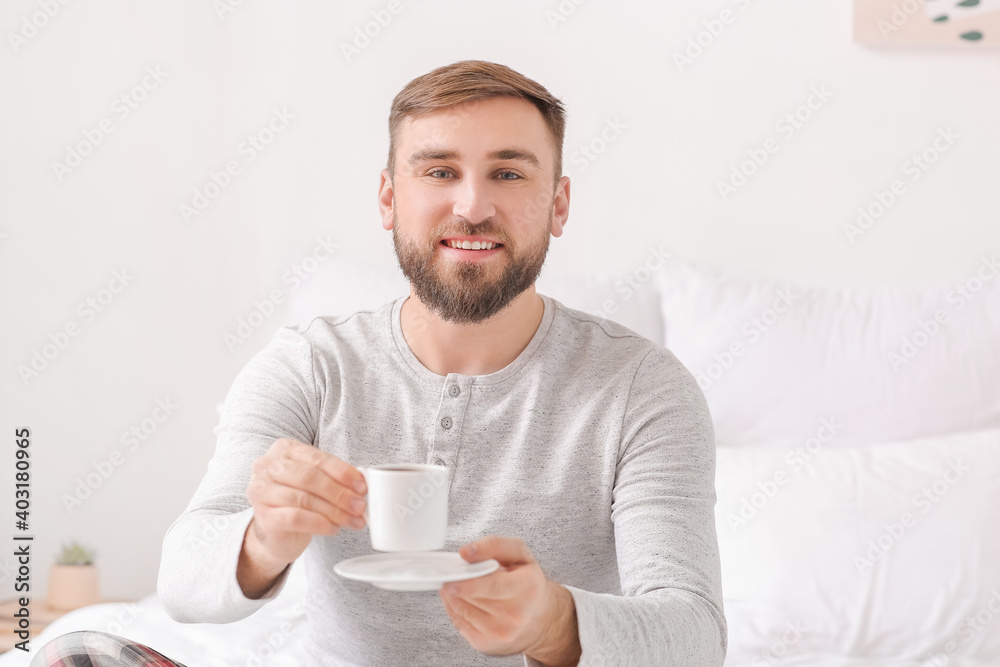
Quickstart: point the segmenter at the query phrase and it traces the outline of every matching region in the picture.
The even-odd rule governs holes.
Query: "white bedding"
[[[167,617],[157,594],[151,594],[134,603],[108,603],[89,606],[69,613],[51,624],[31,642],[32,652],[10,651],[0,656],[0,667],[27,667],[35,652],[51,639],[64,633],[87,629],[111,632],[145,644],[190,667],[296,667],[305,663],[302,641],[306,629],[303,599],[306,583],[301,563],[296,563],[280,596],[248,618],[232,624],[180,624]],[[870,659],[813,653],[764,658],[734,649],[728,656],[726,667],[940,667],[996,667],[994,663],[953,657],[948,663],[934,661]]]
[[[746,447],[719,447],[717,461],[717,519],[729,640],[726,667],[996,667],[1000,662],[1000,576],[995,557],[1000,551],[1000,428],[870,446],[863,449]],[[248,618],[233,624],[180,624],[168,618],[156,593],[133,604],[100,604],[65,614],[31,642],[35,651],[54,636],[80,629],[102,630],[141,642],[190,667],[303,665],[302,639],[306,630],[305,573],[300,561],[294,566],[279,597]],[[886,552],[868,567],[854,558],[866,554],[870,540],[886,538]],[[917,518],[891,545],[882,530],[901,521],[905,511]],[[0,667],[27,666],[32,656],[15,650],[0,657]],[[982,628],[966,640],[968,619],[981,616]],[[933,505],[924,502],[921,489],[941,488]],[[941,653],[953,638],[961,655],[949,659]],[[748,498],[755,502],[752,513],[744,504]],[[789,636],[791,622],[800,632]],[[953,464],[962,473],[950,476]]]
[[[107,603],[89,606],[71,612],[58,619],[31,640],[29,653],[17,650],[9,651],[0,656],[0,667],[27,666],[37,651],[51,638],[77,630],[98,630],[116,634],[147,645],[168,657],[191,667],[258,667],[263,666],[298,667],[306,662],[302,641],[306,628],[306,614],[303,601],[306,586],[304,570],[298,561],[290,573],[286,587],[276,599],[246,619],[232,624],[184,624],[173,621],[166,613],[158,595],[153,593],[134,603]]]

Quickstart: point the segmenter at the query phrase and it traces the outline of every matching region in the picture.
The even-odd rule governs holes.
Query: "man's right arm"
[[[256,530],[252,520],[246,532],[237,567],[237,580],[245,596],[250,599],[259,599],[272,589],[280,576],[289,565],[285,563],[270,562],[263,552],[259,541],[256,537]]]
[[[267,453],[253,462],[246,493],[254,513],[246,532],[237,568],[237,579],[244,595],[252,599],[258,599],[271,588],[284,569],[301,555],[315,535],[333,536],[343,527],[358,529],[364,527],[363,511],[365,506],[363,495],[366,491],[365,479],[356,468],[336,457],[315,447],[289,439],[280,439],[274,442]]]
[[[164,538],[157,589],[169,615],[177,621],[227,623],[245,618],[276,596],[283,586],[289,567],[278,568],[279,562],[291,563],[304,549],[312,535],[298,538],[291,552],[281,534],[265,528],[278,524],[302,532],[311,519],[285,516],[298,501],[295,489],[284,488],[279,479],[287,479],[288,471],[272,473],[262,460],[278,446],[281,451],[293,449],[328,460],[336,458],[304,443],[315,443],[319,401],[310,342],[296,329],[279,329],[269,346],[257,354],[238,375],[226,399],[217,429],[217,446],[204,477],[185,511],[169,528]],[[312,516],[313,534],[335,534],[331,520]],[[330,489],[335,483],[306,470]],[[338,460],[345,470],[360,477],[356,469]],[[247,534],[252,522],[256,527],[247,543]],[[309,467],[308,462],[298,467],[299,473]],[[251,502],[256,494],[261,502]]]

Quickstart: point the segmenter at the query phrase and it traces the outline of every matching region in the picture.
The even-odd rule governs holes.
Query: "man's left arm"
[[[495,557],[504,569],[487,577],[445,585],[440,592],[450,619],[475,649],[498,656],[522,651],[527,667],[574,665],[668,665],[709,667],[723,664],[727,648],[727,626],[723,610],[720,561],[715,523],[715,435],[704,396],[690,373],[663,347],[648,352],[636,371],[625,412],[611,511],[623,595],[601,594],[548,582],[522,539],[490,536],[462,548],[462,556],[471,562]]]
[[[625,413],[611,511],[623,595],[599,594],[566,585],[573,598],[582,655],[579,665],[696,665],[706,667],[723,664],[727,648],[727,626],[723,608],[720,559],[715,522],[715,435],[705,397],[694,378],[668,349],[657,347],[647,354],[637,368]],[[543,664],[526,659],[528,667]]]

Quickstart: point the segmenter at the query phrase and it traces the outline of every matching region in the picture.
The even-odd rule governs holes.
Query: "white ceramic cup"
[[[443,549],[447,534],[449,472],[447,467],[427,464],[386,464],[374,466],[357,467],[364,477],[367,486],[366,507],[364,514],[369,530],[373,549],[386,552],[405,551],[430,551]]]

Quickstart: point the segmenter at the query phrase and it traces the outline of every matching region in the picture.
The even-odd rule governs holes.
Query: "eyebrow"
[[[518,148],[505,148],[488,153],[486,157],[491,160],[514,160],[526,162],[540,169],[541,165],[537,157],[529,151]],[[458,151],[434,149],[424,149],[415,152],[411,155],[408,161],[411,166],[427,161],[444,160],[454,160],[460,157]]]

